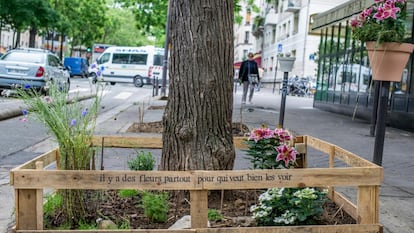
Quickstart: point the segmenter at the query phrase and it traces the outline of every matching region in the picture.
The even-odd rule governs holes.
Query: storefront
[[[352,39],[352,34],[349,22],[353,16],[366,7],[372,4],[375,0],[353,0],[326,12],[313,16],[312,33],[319,33],[321,36],[318,57],[317,89],[314,98],[314,107],[317,108],[350,116],[370,121],[373,109],[375,83],[371,78],[371,71],[367,53],[365,49],[365,44]],[[414,69],[413,54],[411,57],[401,78],[401,82],[397,82],[391,83],[388,119],[388,125],[394,127],[412,131],[414,132]],[[414,20],[414,0],[407,0],[407,41],[414,43],[414,34],[413,30]]]

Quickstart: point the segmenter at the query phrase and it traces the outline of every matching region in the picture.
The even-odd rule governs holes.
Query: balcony
[[[269,11],[266,15],[264,25],[276,25],[278,22],[278,14],[275,13],[274,10]]]
[[[285,10],[286,12],[290,12],[294,13],[300,11],[301,7],[301,0],[289,0],[288,3],[287,8]]]

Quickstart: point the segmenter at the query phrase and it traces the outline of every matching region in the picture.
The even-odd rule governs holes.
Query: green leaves
[[[259,226],[295,225],[302,225],[313,224],[316,217],[323,213],[323,204],[327,201],[326,193],[315,188],[273,188],[268,190],[259,196],[259,203],[251,207],[251,212],[253,212],[253,217],[257,222]]]

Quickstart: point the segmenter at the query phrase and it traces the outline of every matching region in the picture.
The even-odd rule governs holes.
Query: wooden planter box
[[[55,162],[59,154],[58,149],[53,150],[38,157],[10,171],[10,184],[15,187],[16,232],[152,232],[163,233],[180,232],[217,233],[221,232],[232,233],[248,232],[255,233],[286,233],[290,232],[301,233],[363,233],[377,233],[382,232],[382,227],[379,223],[379,187],[383,180],[383,168],[337,146],[310,136],[301,136],[296,138],[296,145],[304,152],[303,163],[306,167],[306,157],[312,156],[306,153],[308,146],[320,151],[329,156],[329,168],[284,169],[270,170],[197,171],[132,171],[90,170],[86,171],[62,170],[44,170],[43,167]],[[63,189],[130,189],[153,190],[189,190],[191,201],[191,229],[183,230],[111,230],[71,231],[43,230],[43,192],[44,188]],[[270,227],[212,228],[207,228],[208,190],[259,189],[273,188],[271,187],[329,187],[328,197],[332,200],[356,220],[358,224],[346,225],[322,225]],[[119,137],[96,136],[93,141],[93,146],[132,148],[162,148],[161,138]],[[357,203],[353,203],[333,188],[336,186],[352,186],[357,187]],[[234,144],[236,148],[245,148],[244,138],[234,137]],[[160,182],[147,182],[140,180],[141,176],[159,177]],[[334,167],[335,159],[343,161],[348,167]],[[109,184],[105,180],[109,177],[119,182]],[[224,182],[216,182],[217,177],[228,177]],[[130,179],[120,179],[120,177],[130,177]],[[233,179],[229,177],[239,177]]]

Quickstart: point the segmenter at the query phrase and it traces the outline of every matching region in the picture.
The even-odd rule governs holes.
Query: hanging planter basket
[[[414,44],[406,43],[386,42],[379,45],[375,42],[371,41],[372,42],[366,42],[366,49],[367,49],[371,67],[372,71],[372,75],[374,80],[383,81],[401,82],[402,74],[405,68],[409,58],[414,48]]]

